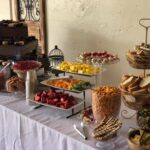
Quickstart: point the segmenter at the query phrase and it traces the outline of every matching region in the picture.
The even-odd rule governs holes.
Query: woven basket
[[[129,52],[128,52],[126,56],[128,62],[131,67],[138,69],[150,69],[150,57],[149,56],[145,56],[137,55],[136,53],[136,55]]]
[[[129,92],[124,90],[120,88],[122,93],[122,97],[123,97],[122,99],[125,105],[131,109],[136,110],[140,110],[142,109],[144,105],[150,104],[150,94],[140,94],[134,95],[130,93]]]
[[[150,150],[150,143],[149,145],[145,145],[135,144],[135,143],[131,141],[131,135],[134,131],[135,133],[135,130],[131,131],[130,130],[128,137],[128,142],[129,150]]]

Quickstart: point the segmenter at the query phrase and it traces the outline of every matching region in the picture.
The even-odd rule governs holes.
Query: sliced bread
[[[142,89],[143,88],[149,85],[150,83],[150,76],[146,76],[148,77],[143,78],[140,83],[139,85]]]

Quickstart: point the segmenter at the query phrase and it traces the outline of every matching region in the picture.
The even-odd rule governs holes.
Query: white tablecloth
[[[96,146],[97,141],[90,136],[88,136],[88,140],[84,140],[73,128],[73,124],[80,125],[80,120],[77,115],[71,118],[65,119],[69,112],[58,111],[47,107],[42,107],[38,109],[33,109],[33,106],[26,106],[25,99],[23,95],[16,95],[0,93],[0,150],[90,150],[101,149]],[[129,127],[136,127],[135,118],[126,120],[127,119],[120,118],[123,123],[123,127],[118,134],[118,139],[114,140],[115,150],[128,150],[127,140],[126,138]],[[87,101],[91,99],[90,92],[87,92],[87,98],[86,96]],[[106,148],[107,150],[111,150],[113,148]],[[135,113],[132,110],[131,113]]]

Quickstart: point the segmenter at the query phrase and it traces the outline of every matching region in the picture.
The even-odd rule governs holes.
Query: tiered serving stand
[[[97,86],[98,80],[98,76],[101,75],[105,70],[106,72],[105,65],[107,65],[114,64],[120,61],[119,60],[119,59],[115,61],[112,62],[114,63],[104,64],[93,64],[95,63],[90,64],[85,62],[82,62],[82,63],[88,64],[93,66],[96,67],[100,68],[100,73],[92,74],[83,74],[71,72],[64,71],[54,68],[52,68],[53,72],[58,71],[58,72],[62,72],[65,78],[66,76],[66,74],[76,75],[84,77],[92,78],[94,79],[94,83],[93,87],[96,86]],[[90,107],[92,106],[87,106],[85,97],[86,95],[86,90],[81,91],[77,91],[62,89],[60,90],[72,92],[78,94],[82,93],[83,94],[83,98],[84,110],[85,110]],[[66,118],[68,118],[79,113],[80,111],[81,113],[81,110],[75,113],[74,111],[74,107],[72,110],[72,114],[71,115]],[[61,88],[52,87],[52,88],[59,89]],[[77,60],[77,61],[81,63],[81,62],[82,61]]]
[[[73,75],[77,75],[85,77],[94,78],[94,85],[96,85],[97,81],[97,74],[82,74],[71,72],[64,71],[54,68],[52,68],[54,72],[57,71],[61,71],[62,72],[64,76],[62,77],[58,77],[55,79],[59,79],[60,78],[61,79],[69,77],[67,76],[65,75],[68,74],[72,75],[71,78]],[[86,95],[86,90],[87,90],[89,89],[79,91],[77,90],[72,90],[64,89],[52,86],[49,85],[50,87],[54,89],[61,90],[64,92],[66,91],[77,94],[81,94],[82,92],[83,96],[83,100],[82,98],[83,102],[84,108],[85,110],[87,106],[85,97]],[[76,113],[74,109],[77,107],[72,107],[71,111],[72,111],[71,115],[67,116],[67,118],[69,118],[79,113],[81,110],[77,112]],[[40,82],[43,84],[44,84],[44,82]]]
[[[50,55],[50,62],[51,66],[50,64],[51,72],[54,73],[59,73],[55,75],[62,74],[64,75],[60,77],[52,78],[48,79],[49,80],[55,80],[59,79],[68,78],[76,75],[79,76],[95,79],[94,80],[92,87],[95,86],[97,86],[98,80],[98,75],[102,74],[105,70],[104,65],[102,64],[89,64],[92,65],[95,67],[101,68],[100,69],[100,73],[90,74],[82,74],[74,72],[70,72],[59,70],[56,66],[63,61],[64,58],[63,54],[61,50],[57,48],[57,46],[54,47],[56,48],[52,50],[49,55]],[[85,110],[87,108],[86,95],[86,90],[91,90],[88,88],[85,90],[77,91],[79,90],[71,90],[60,88],[53,86],[47,84],[47,79],[45,80],[42,80],[41,84],[48,87],[52,89],[59,90],[61,90],[63,92],[67,91],[71,93],[78,94],[83,94],[83,98],[81,98],[78,102],[78,104],[68,109],[66,109],[66,111],[70,111],[71,109],[71,115],[67,116],[67,118],[68,118],[77,114],[83,109],[80,105],[83,105]],[[35,108],[39,108],[41,104],[41,106],[46,106],[52,108],[58,109],[59,110],[64,110],[65,112],[65,109],[58,108],[50,105],[39,102],[37,102],[33,100],[30,101],[37,103],[38,105],[40,105]],[[80,106],[81,107],[80,111],[76,112],[75,111],[76,108]],[[113,63],[117,63],[119,59],[113,62]],[[108,64],[112,64],[112,62]],[[62,58],[63,58],[63,59],[59,59]],[[84,63],[83,61],[82,63]],[[69,77],[68,75],[69,73]],[[89,106],[88,107],[89,109]]]
[[[131,115],[128,111],[129,110],[122,110],[121,115],[122,113],[122,117],[126,119],[130,119],[137,114],[138,116],[138,112],[145,109],[149,108],[150,110],[150,94],[138,94],[134,95],[130,93],[129,92],[122,89],[121,88],[122,93],[123,101],[126,106],[131,109],[136,111],[135,113]],[[149,18],[143,18],[139,20],[139,24],[146,29],[146,35],[145,42],[144,46],[141,46],[140,49],[146,51],[150,53],[150,48],[147,47],[148,31],[148,30],[150,27],[150,26],[147,26],[143,24],[144,22],[142,21],[146,21],[150,20]],[[128,61],[130,66],[136,69],[142,69],[143,71],[143,75],[145,78],[146,74],[146,70],[149,69],[150,69],[150,65],[148,68],[148,66],[144,67],[137,67],[128,60],[128,57],[127,59]],[[133,100],[134,102],[131,101]]]

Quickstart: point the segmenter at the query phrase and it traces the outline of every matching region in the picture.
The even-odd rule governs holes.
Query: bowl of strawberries
[[[41,63],[37,61],[33,60],[27,60],[23,61],[17,61],[12,67],[13,70],[18,76],[19,77],[23,79],[27,78],[26,77],[26,72],[30,70],[37,70],[41,67]]]
[[[69,110],[76,106],[81,104],[83,101],[67,93],[57,92],[53,90],[43,90],[45,91],[40,91],[35,94],[34,93],[34,97],[33,100],[30,100],[38,104],[57,109],[65,110]]]

